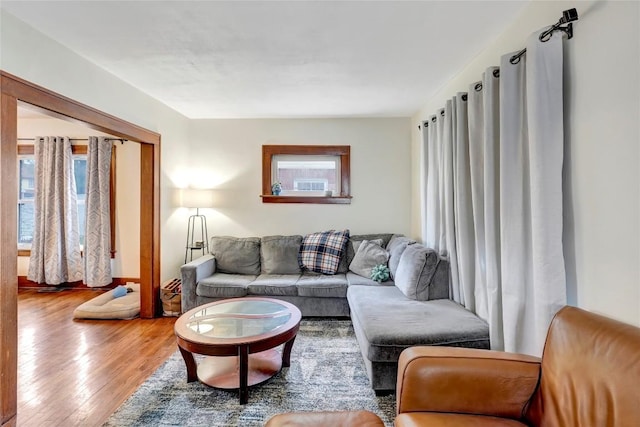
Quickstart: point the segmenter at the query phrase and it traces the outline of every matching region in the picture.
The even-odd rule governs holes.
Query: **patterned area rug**
[[[186,369],[181,354],[177,351],[103,424],[110,427],[141,426],[262,426],[273,415],[284,412],[299,411],[344,410],[367,409],[379,415],[387,426],[392,426],[395,412],[395,394],[377,397],[370,386],[350,320],[303,319],[292,350],[290,367],[286,368],[266,383],[249,389],[249,404],[240,405],[237,392],[214,389],[197,382],[186,383]]]

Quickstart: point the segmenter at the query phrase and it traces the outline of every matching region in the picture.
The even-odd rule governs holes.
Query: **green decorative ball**
[[[378,282],[379,283],[389,280],[390,276],[390,271],[387,265],[381,264],[374,267],[373,267],[371,275],[371,279]]]

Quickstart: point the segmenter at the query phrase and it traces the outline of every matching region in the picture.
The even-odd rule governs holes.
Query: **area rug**
[[[135,426],[262,426],[273,415],[284,412],[299,411],[353,410],[366,409],[379,415],[387,426],[392,426],[395,412],[395,394],[376,396],[370,385],[350,320],[303,319],[292,350],[290,367],[286,368],[266,383],[249,389],[249,403],[240,406],[237,392],[214,389],[198,382],[186,383],[186,367],[178,350],[108,419],[104,426],[112,427]]]

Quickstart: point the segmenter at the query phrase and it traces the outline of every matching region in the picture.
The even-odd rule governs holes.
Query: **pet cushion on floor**
[[[73,317],[76,319],[131,319],[137,317],[140,312],[140,285],[137,283],[127,283],[126,287],[134,290],[121,297],[114,297],[114,291],[110,290],[78,306],[74,311]]]

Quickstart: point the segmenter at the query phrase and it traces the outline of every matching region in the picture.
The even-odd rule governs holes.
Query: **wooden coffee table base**
[[[289,367],[291,350],[296,336],[285,343],[281,353],[275,349],[270,349],[257,353],[249,354],[246,346],[239,346],[239,356],[209,356],[198,364],[196,364],[193,354],[179,345],[180,350],[187,368],[187,381],[192,382],[197,380],[212,387],[223,389],[238,389],[240,404],[246,404],[248,400],[248,387],[263,383],[278,373],[282,367]]]
[[[240,361],[239,357],[223,357],[209,356],[198,364],[197,373],[198,379],[203,383],[215,388],[228,389],[240,389]],[[275,375],[280,371],[282,364],[280,352],[272,349],[257,353],[248,355],[248,363],[247,386],[252,386],[262,383]]]

